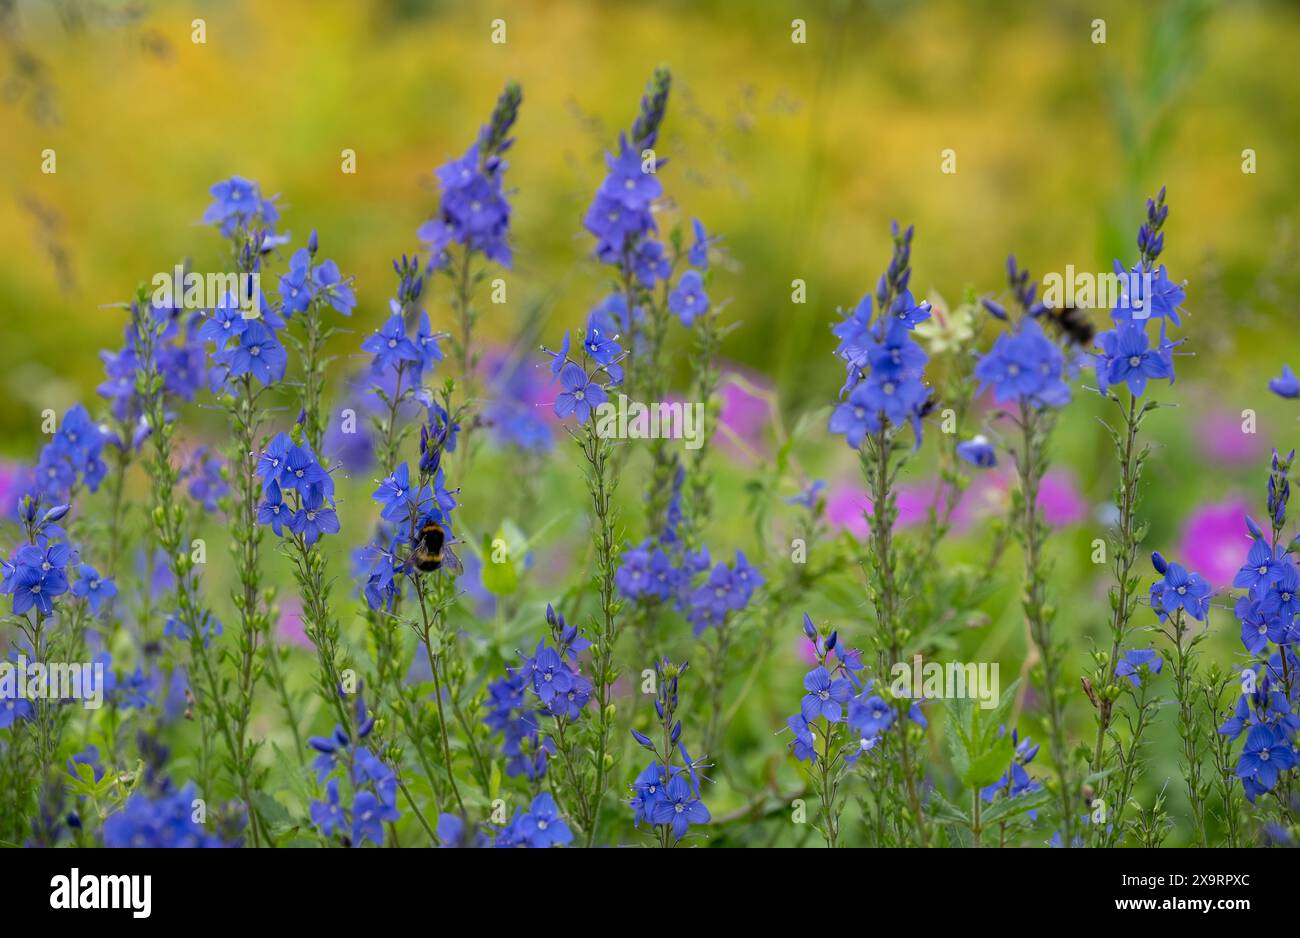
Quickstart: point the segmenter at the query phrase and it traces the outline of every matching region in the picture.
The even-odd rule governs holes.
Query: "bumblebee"
[[[1086,349],[1090,346],[1095,334],[1095,328],[1084,311],[1072,306],[1066,306],[1058,309],[1049,307],[1045,310],[1047,318],[1062,335],[1077,345]]]
[[[447,533],[443,526],[430,517],[421,524],[412,544],[412,551],[408,562],[419,572],[432,572],[442,568],[457,576],[463,572],[463,567],[449,544]]]

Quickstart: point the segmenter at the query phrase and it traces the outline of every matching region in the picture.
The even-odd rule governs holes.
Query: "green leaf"
[[[1007,770],[1015,753],[1008,733],[995,738],[991,747],[976,757],[972,758],[966,770],[961,776],[963,782],[968,788],[981,789],[998,780]]]
[[[297,826],[284,806],[270,794],[262,791],[257,791],[250,796],[259,815],[267,824],[274,837],[292,830],[296,830]]]
[[[971,827],[971,821],[967,814],[955,805],[948,801],[936,790],[930,793],[928,801],[929,813],[932,818],[943,823],[951,823],[960,824],[967,827]]]
[[[1052,793],[1044,787],[1036,791],[1022,794],[1013,798],[1000,798],[982,812],[982,823],[989,824],[1010,819],[1045,806],[1053,799]]]

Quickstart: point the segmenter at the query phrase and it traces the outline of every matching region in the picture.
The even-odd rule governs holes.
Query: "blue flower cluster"
[[[1036,408],[1065,406],[1071,399],[1071,391],[1065,382],[1066,364],[1064,354],[1055,342],[1044,333],[1039,321],[1048,309],[1038,298],[1038,283],[1030,280],[1029,271],[1018,267],[1015,257],[1010,256],[1007,261],[1009,285],[1023,313],[1014,331],[1000,335],[988,353],[979,358],[973,373],[980,382],[979,394],[992,387],[997,403],[1015,402]],[[994,301],[985,298],[983,305],[996,319],[1010,320],[1006,310]]]
[[[615,325],[602,307],[594,311],[589,317],[579,358],[571,357],[571,334],[566,332],[560,349],[556,351],[543,347],[543,352],[551,357],[552,384],[557,378],[561,388],[553,407],[555,416],[563,420],[572,417],[581,425],[590,422],[595,409],[609,401],[609,391],[619,386],[624,378],[620,362],[627,356],[619,342]]]
[[[517,809],[510,822],[497,833],[493,845],[500,848],[509,847],[544,848],[567,845],[573,841],[572,831],[562,816],[552,794],[548,792],[542,792],[534,798],[527,811]]]
[[[449,423],[444,411],[437,404],[429,404],[430,423],[421,427],[419,473],[413,482],[408,464],[403,463],[381,482],[371,497],[382,506],[377,536],[359,554],[365,581],[361,591],[371,609],[392,609],[401,594],[401,575],[417,575],[410,561],[420,531],[429,524],[436,524],[444,531],[444,568],[459,574],[459,563],[451,549],[453,535],[452,514],[457,505],[455,495],[459,490],[447,490],[441,462],[443,452],[454,450],[456,426]]]
[[[622,553],[614,582],[621,595],[632,602],[669,604],[685,615],[697,637],[710,627],[721,626],[729,616],[742,611],[750,605],[756,591],[765,581],[758,569],[750,565],[744,553],[737,549],[733,565],[719,562],[711,568],[708,548],[689,550],[677,534],[681,518],[681,500],[684,471],[679,465],[675,478],[664,529],[657,538],[650,538]],[[701,583],[697,578],[706,571],[707,575]]]
[[[548,603],[546,616],[555,644],[553,648],[540,639],[533,656],[524,656],[523,663],[516,669],[510,669],[531,690],[548,714],[571,721],[578,719],[591,696],[592,686],[590,681],[579,673],[577,665],[579,653],[590,646],[590,642],[579,635],[577,627],[566,624],[563,615],[555,612],[552,606]]]
[[[362,341],[361,348],[372,355],[371,372],[376,379],[394,381],[393,394],[401,395],[401,381],[404,374],[410,383],[407,389],[411,394],[420,377],[433,369],[444,356],[440,346],[441,334],[432,331],[428,314],[420,304],[424,283],[424,277],[413,273],[412,266],[419,264],[419,257],[402,257],[401,262],[393,261],[400,278],[398,295],[390,300],[390,316],[383,326]],[[413,334],[406,326],[407,321],[415,323]],[[379,385],[385,394],[391,393],[386,385]]]
[[[1282,531],[1286,524],[1290,493],[1289,474],[1295,455],[1294,450],[1284,458],[1274,451],[1268,483],[1268,530],[1248,517],[1246,523],[1251,542],[1245,562],[1234,578],[1233,587],[1246,591],[1235,602],[1235,613],[1241,627],[1241,639],[1249,654],[1261,659],[1243,677],[1243,692],[1232,717],[1218,731],[1234,740],[1246,731],[1246,741],[1236,770],[1249,800],[1275,789],[1280,773],[1296,765],[1295,748],[1300,727],[1300,685],[1293,679],[1300,662],[1293,649],[1300,635],[1300,572]],[[1247,684],[1246,677],[1253,677],[1253,688]]]
[[[1042,790],[1041,782],[1031,779],[1025,767],[1038,755],[1039,745],[1033,744],[1029,736],[1022,740],[1018,736],[1017,730],[1013,729],[1011,735],[1014,752],[1013,760],[1007,772],[995,782],[982,789],[981,796],[984,801],[992,802],[1000,791],[1010,798]],[[1036,819],[1036,811],[1030,811],[1027,815],[1032,819]],[[999,735],[1005,735],[1005,727],[999,727]]]
[[[262,306],[260,316],[245,316],[236,297],[227,295],[226,299],[207,314],[207,318],[198,332],[199,339],[213,344],[215,350],[212,356],[213,367],[209,374],[209,387],[215,393],[228,386],[233,380],[247,375],[264,385],[270,385],[283,380],[289,357],[276,332],[285,325],[260,294],[257,300]]]
[[[283,537],[286,527],[292,535],[300,536],[307,546],[311,546],[325,534],[339,533],[340,527],[334,504],[334,482],[331,474],[322,467],[309,443],[295,444],[288,434],[278,433],[260,454],[256,471],[263,481],[263,501],[258,509],[257,524],[270,526],[276,535]]]
[[[163,380],[163,393],[173,399],[192,401],[202,387],[211,382],[202,332],[207,320],[203,311],[164,307],[152,303],[143,311],[133,302],[133,313],[125,329],[123,345],[119,352],[101,351],[100,356],[105,368],[106,380],[97,387],[97,393],[109,403],[112,416],[125,425],[134,426],[131,440],[110,440],[120,448],[138,449],[151,430],[141,418],[142,406],[136,377],[146,364],[140,360],[141,346],[139,330],[141,322],[154,331],[152,364]]]
[[[852,764],[864,753],[875,749],[896,718],[895,708],[874,690],[874,681],[861,679],[859,673],[863,668],[861,652],[845,647],[834,630],[826,637],[820,633],[806,613],[803,622],[804,635],[812,642],[818,665],[805,675],[803,684],[805,693],[800,702],[800,712],[787,719],[787,726],[793,734],[791,748],[796,760],[816,763],[825,758],[835,759],[840,756],[837,727],[847,728],[849,744],[842,753],[845,764]],[[909,718],[924,727],[926,722],[917,700],[909,709]],[[818,734],[822,736],[821,751],[816,747]]]
[[[503,156],[513,142],[509,135],[522,101],[520,86],[511,82],[499,98],[489,123],[482,128],[478,138],[462,158],[445,163],[436,173],[441,189],[439,212],[417,230],[417,237],[429,245],[431,269],[449,264],[448,247],[454,243],[509,268],[511,262],[511,252],[508,241],[511,208],[504,192],[504,173],[507,167]]]
[[[230,493],[229,483],[225,475],[225,464],[220,457],[208,451],[207,447],[198,447],[180,473],[180,481],[188,481],[188,494],[210,514],[216,513],[219,509],[221,499]]]
[[[353,707],[355,741],[347,730],[337,724],[331,737],[311,737],[308,744],[319,753],[314,763],[318,782],[327,782],[325,799],[311,803],[310,814],[313,822],[327,838],[342,835],[348,844],[358,847],[367,842],[382,846],[384,842],[383,823],[398,821],[400,814],[396,806],[397,778],[393,771],[363,742],[373,729],[374,721],[368,714],[363,697],[358,690]],[[351,794],[350,805],[340,793],[340,779],[347,781]]]
[[[700,785],[700,763],[691,758],[681,738],[682,724],[676,717],[679,700],[679,678],[688,670],[688,663],[677,666],[660,660],[656,665],[656,691],[655,708],[662,734],[659,742],[633,729],[632,734],[636,742],[655,756],[630,787],[632,796],[628,803],[633,812],[634,826],[645,822],[657,827],[666,846],[669,832],[675,841],[680,841],[688,834],[690,826],[707,824],[712,816],[703,802]],[[674,765],[675,754],[680,754],[682,765]]]
[[[522,359],[512,356],[494,364],[489,375],[489,402],[484,406],[483,419],[498,444],[515,447],[525,452],[546,453],[552,449],[554,442],[551,428],[534,403],[543,394],[546,385]]]
[[[1116,327],[1097,336],[1098,352],[1095,357],[1096,376],[1100,393],[1107,394],[1110,386],[1125,383],[1134,396],[1142,396],[1149,380],[1175,380],[1173,350],[1182,342],[1168,339],[1167,327],[1169,322],[1180,326],[1178,310],[1185,297],[1185,286],[1170,281],[1165,265],[1155,266],[1163,247],[1162,227],[1167,218],[1166,193],[1163,186],[1156,197],[1147,201],[1147,218],[1138,233],[1139,263],[1129,271],[1117,260],[1113,268],[1120,279],[1121,293],[1112,315]],[[1159,320],[1159,333],[1153,346],[1147,327]]]
[[[580,718],[591,696],[593,684],[578,671],[578,654],[590,646],[590,642],[548,604],[546,616],[553,646],[540,639],[533,655],[523,655],[520,666],[506,668],[506,676],[488,684],[488,712],[483,721],[493,732],[503,734],[502,752],[507,758],[507,774],[535,781],[545,775],[549,758],[556,750],[552,738],[542,734],[540,719],[546,716],[572,721]]]
[[[652,206],[662,193],[656,170],[666,162],[653,154],[660,127],[665,116],[671,80],[666,70],[658,70],[651,80],[630,134],[620,134],[617,153],[606,153],[607,176],[598,190],[584,218],[584,227],[597,241],[595,252],[599,260],[618,269],[622,280],[634,280],[647,290],[671,275],[671,266],[662,243],[657,238],[658,229]],[[679,307],[687,302],[687,294],[683,294],[678,303]],[[638,310],[628,310],[631,315],[638,316]]]
[[[522,776],[531,782],[545,777],[549,759],[557,751],[553,740],[541,733],[540,718],[545,712],[538,709],[529,694],[529,683],[519,672],[508,669],[506,676],[488,684],[485,723],[493,733],[503,734],[502,752],[507,758],[506,774],[511,777]]]
[[[43,447],[34,471],[34,494],[52,501],[67,501],[77,485],[84,485],[94,493],[107,474],[107,466],[102,457],[105,444],[110,441],[108,434],[93,421],[83,404],[75,404],[64,416],[50,442]]]
[[[901,232],[896,221],[892,229],[894,247],[890,265],[879,281],[874,297],[869,293],[831,331],[840,340],[835,353],[846,365],[846,381],[829,422],[830,433],[843,436],[852,449],[859,449],[868,434],[878,434],[888,426],[899,426],[911,422],[918,447],[921,439],[920,420],[930,404],[930,392],[923,380],[923,369],[928,356],[912,336],[912,329],[930,317],[930,303],[916,301],[908,287],[910,276],[910,250],[914,231],[911,226]],[[879,312],[873,324],[873,301]]]
[[[1294,742],[1300,729],[1300,718],[1296,714],[1295,690],[1288,698],[1284,673],[1293,673],[1300,661],[1289,647],[1283,646],[1267,662],[1251,671],[1257,677],[1255,691],[1241,695],[1233,713],[1217,731],[1235,741],[1245,732],[1246,738],[1236,771],[1248,800],[1253,803],[1259,795],[1272,791],[1276,786],[1281,773],[1293,769],[1296,764]]]
[[[332,259],[313,264],[318,242],[316,234],[313,230],[307,247],[298,249],[290,258],[287,272],[279,276],[280,308],[286,320],[305,312],[313,302],[319,302],[346,316],[350,316],[357,303],[351,277],[343,277],[337,264]]]
[[[0,594],[12,595],[12,614],[26,617],[33,608],[42,616],[49,617],[54,613],[53,599],[69,591],[67,568],[73,552],[66,542],[54,540],[43,534],[35,542],[22,545],[11,559],[0,562]]]
[[[167,785],[162,792],[138,791],[130,796],[123,807],[105,818],[102,829],[104,845],[111,848],[221,848],[229,845],[194,819],[197,792],[192,782],[180,789],[173,789]]]

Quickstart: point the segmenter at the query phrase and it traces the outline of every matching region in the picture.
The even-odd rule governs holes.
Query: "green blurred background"
[[[122,312],[104,308],[184,258],[215,270],[225,246],[199,222],[211,183],[238,173],[281,195],[282,225],[300,245],[315,227],[326,255],[355,277],[360,303],[351,326],[362,334],[386,316],[391,257],[418,249],[415,231],[437,202],[430,170],[467,147],[507,78],[521,81],[525,97],[507,179],[515,191],[509,303],[486,307],[479,326],[487,344],[512,341],[527,322],[553,343],[605,293],[607,276],[591,258],[580,218],[603,174],[601,153],[630,122],[653,66],[668,63],[676,80],[660,147],[663,186],[684,217],[702,218],[728,254],[710,289],[715,301],[730,297],[725,357],[774,390],[787,426],[811,414],[795,452],[803,468],[841,488],[855,484],[852,453],[824,433],[824,412],[843,379],[827,326],[872,286],[888,259],[890,219],[916,224],[913,287],[956,303],[965,291],[1001,292],[1008,251],[1033,271],[1108,270],[1114,256],[1132,262],[1145,197],[1167,184],[1171,206],[1164,259],[1188,289],[1185,351],[1170,403],[1147,423],[1157,445],[1144,491],[1150,545],[1178,557],[1198,545],[1236,565],[1242,510],[1259,511],[1268,446],[1295,444],[1295,410],[1266,392],[1265,383],[1292,356],[1300,281],[1296,196],[1300,178],[1300,4],[1278,2],[1050,3],[871,2],[447,2],[0,2],[3,65],[0,218],[0,390],[0,458],[31,460],[40,442],[39,412],[91,400],[102,373],[96,351],[120,345]],[[493,453],[465,485],[463,515],[474,538],[516,517],[542,560],[514,600],[472,627],[490,646],[491,667],[536,639],[541,604],[577,578],[588,540],[579,474],[562,446],[524,498],[514,457]],[[1061,630],[1071,638],[1068,673],[1079,674],[1105,620],[1105,569],[1089,562],[1093,539],[1102,536],[1115,471],[1096,396],[1080,391],[1053,439],[1070,510],[1052,544]],[[788,788],[797,776],[774,733],[799,701],[796,620],[727,739],[714,813],[748,802],[759,787]],[[1011,549],[986,627],[962,636],[953,655],[1001,662],[1004,684],[1018,672],[1026,650],[1017,602],[1019,552]],[[719,457],[718,512],[708,538],[719,558],[738,547],[757,552],[744,486],[757,467]],[[826,583],[808,611],[836,622],[860,645],[861,578]],[[369,523],[368,490],[354,484],[340,507],[347,535],[331,547],[339,572]],[[1177,777],[1176,736],[1165,726],[1142,798]],[[1226,664],[1241,650],[1229,614],[1221,613],[1211,657]],[[988,543],[978,523],[944,560],[978,562]],[[643,535],[636,474],[621,492],[631,540]],[[193,405],[185,423],[217,436],[218,415]],[[1081,697],[1072,701],[1077,738],[1090,737],[1092,720]],[[917,488],[933,473],[930,446],[908,473]],[[1240,413],[1258,411],[1258,434],[1241,434]],[[806,19],[807,44],[791,43],[792,18]],[[357,174],[340,172],[341,150],[356,150]],[[446,327],[445,296],[433,295],[429,311]],[[957,173],[940,173],[942,150],[956,151]],[[207,44],[191,43],[192,20],[205,19]],[[807,303],[791,303],[793,279],[807,281]],[[492,19],[506,20],[507,42],[491,43]],[[40,172],[44,149],[57,151],[57,173]],[[353,353],[361,335],[338,336],[336,351]],[[1245,149],[1255,151],[1258,172],[1241,172]],[[1095,19],[1105,20],[1106,43],[1092,43]],[[343,622],[360,644],[359,617]],[[672,640],[692,655],[686,629]],[[292,592],[283,562],[281,594]]]

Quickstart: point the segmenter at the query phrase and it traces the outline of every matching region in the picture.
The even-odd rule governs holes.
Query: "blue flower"
[[[1280,772],[1293,768],[1296,764],[1295,755],[1290,742],[1285,735],[1272,727],[1257,725],[1249,731],[1236,771],[1237,776],[1245,782],[1250,781],[1262,791],[1270,791],[1275,787]]]
[[[1128,271],[1116,260],[1114,268],[1119,280],[1121,294],[1112,313],[1113,320],[1122,321],[1141,321],[1153,318],[1168,318],[1176,325],[1180,324],[1178,309],[1186,296],[1184,287],[1171,281],[1163,264],[1153,271],[1140,264]]]
[[[1115,677],[1120,678],[1127,677],[1134,687],[1141,687],[1142,669],[1145,668],[1147,673],[1153,675],[1161,673],[1163,661],[1154,649],[1134,649],[1126,652],[1117,664],[1115,670]]]
[[[338,533],[340,529],[340,524],[334,509],[322,504],[306,505],[297,511],[289,523],[290,530],[303,537],[305,545],[309,547],[316,543],[322,535]]]
[[[1163,579],[1152,585],[1150,595],[1152,606],[1162,618],[1178,609],[1183,609],[1194,619],[1204,621],[1208,612],[1212,589],[1209,583],[1197,573],[1188,571],[1178,563],[1169,563],[1166,567]]]
[[[395,807],[389,804],[384,804],[372,791],[361,791],[355,797],[352,806],[352,841],[354,846],[358,846],[367,841],[382,846],[384,842],[383,823],[398,820],[399,815]]]
[[[278,212],[272,200],[262,199],[258,184],[236,176],[211,186],[210,192],[214,200],[204,212],[203,223],[217,225],[222,234],[228,237],[239,227],[250,227],[255,221],[270,226],[278,220]]]
[[[1300,611],[1300,574],[1294,564],[1288,561],[1281,574],[1272,584],[1260,605],[1260,612],[1269,617],[1280,617],[1286,622],[1291,622]]]
[[[622,370],[616,363],[622,354],[622,349],[612,333],[601,331],[596,322],[594,314],[589,323],[583,347],[588,358],[600,365],[609,376],[610,380],[617,383],[622,381]]]
[[[1269,381],[1268,386],[1272,392],[1283,398],[1294,399],[1300,396],[1300,381],[1288,365],[1283,365],[1281,376]]]
[[[325,260],[312,271],[313,297],[324,297],[326,302],[338,312],[344,315],[350,315],[356,304],[356,298],[349,280],[343,279],[336,263],[331,260]]]
[[[181,479],[189,478],[188,492],[191,498],[201,504],[206,512],[213,513],[218,511],[220,499],[229,493],[229,484],[222,476],[223,464],[219,458],[210,454],[205,447],[200,447],[194,453],[190,462],[181,473]]]
[[[634,211],[644,211],[662,195],[662,187],[655,173],[643,171],[640,156],[627,145],[623,145],[618,156],[607,153],[605,159],[609,173],[598,191],[606,199],[617,202]]]
[[[797,761],[817,761],[817,755],[815,747],[815,740],[810,723],[800,715],[793,715],[787,719],[787,725],[795,736],[790,747]]]
[[[879,736],[893,724],[895,717],[894,709],[881,697],[870,693],[870,685],[864,689],[849,702],[847,721],[854,731],[864,738],[874,738]]]
[[[825,481],[819,479],[811,482],[807,488],[798,494],[785,499],[787,504],[800,506],[809,510],[814,510],[822,498],[822,494],[826,487]]]
[[[978,435],[968,441],[963,441],[954,448],[958,457],[979,468],[991,468],[997,465],[996,450],[983,435]]]
[[[707,823],[711,818],[710,813],[684,777],[679,774],[671,778],[665,787],[663,799],[656,802],[651,817],[652,822],[657,825],[670,825],[674,836],[679,840],[685,836],[690,825]]]
[[[546,848],[557,845],[564,846],[572,841],[573,835],[569,827],[560,815],[553,797],[549,792],[542,792],[533,801],[529,810],[519,819],[519,832],[531,848]]]
[[[1006,791],[1007,796],[1011,798],[1041,790],[1042,784],[1029,776],[1024,766],[1033,761],[1040,749],[1027,737],[1023,740],[1019,740],[1017,731],[1013,729],[1011,735],[1014,751],[1012,763],[1008,771],[996,782],[982,789],[981,796],[983,800],[992,802],[999,791]],[[1036,812],[1030,811],[1029,815],[1031,819],[1036,818]],[[1000,727],[999,736],[1004,735],[1005,729]]]
[[[468,825],[463,818],[452,814],[444,813],[439,816],[436,828],[436,836],[442,848],[484,848],[488,846],[487,836],[475,826]]]
[[[704,291],[702,278],[698,271],[691,269],[684,272],[678,281],[677,286],[669,293],[668,304],[669,308],[681,321],[686,326],[691,326],[697,317],[706,314],[710,307],[710,300]]]
[[[20,720],[30,721],[35,719],[35,711],[30,701],[20,697],[15,698],[0,694],[0,730],[7,729]]]
[[[979,393],[992,386],[996,402],[1023,402],[1038,407],[1049,406],[1058,407],[1070,402],[1070,390],[1063,380],[1064,356],[1056,344],[1046,337],[1036,319],[1026,318],[1021,321],[1018,332],[1000,335],[989,352],[980,359],[974,370],[974,376],[981,382]]]
[[[401,315],[392,315],[384,327],[365,339],[361,345],[362,350],[369,352],[375,356],[372,363],[372,372],[377,375],[387,370],[396,368],[403,362],[422,362],[423,357],[420,349],[407,337]]]
[[[112,579],[101,578],[98,572],[92,566],[82,563],[79,567],[79,577],[72,589],[73,594],[86,599],[93,613],[98,614],[102,605],[108,600],[117,595],[117,589]]]
[[[67,545],[60,542],[47,545],[26,545],[19,550],[12,564],[6,564],[4,592],[12,593],[12,613],[22,617],[35,607],[42,616],[53,615],[53,598],[66,593],[69,587],[65,569],[71,553]]]
[[[229,352],[220,354],[220,359],[229,369],[229,377],[235,378],[250,374],[264,385],[268,385],[283,378],[287,365],[287,353],[276,339],[272,330],[260,320],[250,319],[238,336],[238,342]]]
[[[872,393],[864,382],[857,385],[849,394],[847,400],[839,404],[832,413],[829,424],[829,431],[833,434],[844,436],[847,444],[854,449],[860,448],[867,435],[878,433],[882,427],[879,412],[871,408]]]
[[[434,497],[428,485],[421,488],[412,486],[410,479],[410,471],[407,464],[403,463],[391,474],[381,481],[378,489],[371,496],[382,505],[381,517],[389,521],[409,518],[412,512],[418,514]]]
[[[1279,578],[1289,562],[1280,548],[1276,552],[1263,539],[1257,538],[1252,543],[1246,561],[1235,576],[1233,582],[1234,588],[1247,588],[1259,595],[1263,595],[1274,581]]]
[[[657,762],[651,762],[635,781],[631,787],[634,796],[627,802],[633,810],[634,827],[643,822],[654,824],[653,816],[656,805],[665,799],[664,767]],[[674,766],[670,770],[671,776],[680,773],[680,769]]]
[[[688,253],[688,264],[700,270],[707,270],[709,265],[709,249],[712,242],[717,239],[708,237],[704,225],[697,219],[692,219],[693,231],[693,240]]]
[[[281,275],[279,281],[279,292],[281,300],[281,309],[287,318],[306,311],[314,297],[314,289],[310,259],[310,254],[307,249],[300,249],[291,256],[287,272]]]
[[[439,339],[443,336],[433,332],[430,323],[427,313],[422,311],[420,316],[415,343],[421,355],[420,364],[420,374],[432,371],[438,362],[442,360],[444,356],[440,346]]]
[[[920,323],[930,318],[930,304],[924,301],[917,303],[909,290],[903,289],[895,298],[890,307],[890,318],[902,324],[910,330]]]
[[[806,721],[811,722],[822,716],[830,722],[840,722],[843,717],[843,705],[847,704],[852,694],[852,684],[845,678],[832,678],[825,666],[819,666],[806,675],[803,684],[807,692],[801,702],[801,714]]]
[[[859,387],[863,392],[860,399],[870,411],[881,415],[891,424],[897,426],[911,420],[917,419],[921,409],[929,397],[929,392],[919,378],[912,376],[897,377],[874,369],[871,374]]]
[[[586,423],[590,418],[593,407],[606,403],[608,399],[604,388],[590,379],[580,366],[569,361],[560,372],[560,382],[563,390],[557,397],[554,407],[554,414],[562,419],[572,415],[581,423]]]
[[[1129,323],[1121,323],[1118,329],[1098,336],[1103,352],[1098,358],[1099,382],[1106,386],[1122,382],[1127,384],[1132,394],[1139,397],[1143,394],[1149,379],[1173,379],[1174,375],[1171,347],[1162,342],[1160,348],[1152,349],[1143,326]],[[1104,359],[1106,371],[1104,381],[1099,374]]]
[[[326,788],[326,800],[322,801],[312,802],[309,808],[309,815],[312,822],[328,837],[332,837],[337,833],[346,829],[346,817],[340,801],[339,788],[339,779],[329,779]]]

